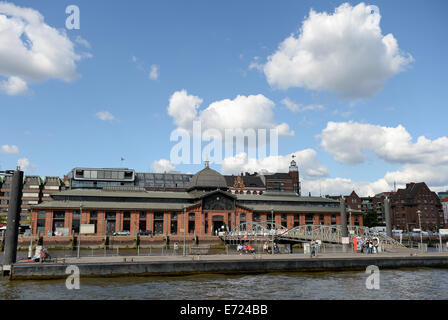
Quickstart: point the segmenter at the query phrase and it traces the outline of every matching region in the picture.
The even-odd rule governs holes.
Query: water
[[[315,300],[319,299],[342,300],[412,300],[416,299],[431,300],[448,300],[448,269],[410,269],[408,270],[383,270],[380,274],[380,290],[367,290],[365,285],[368,275],[363,272],[281,273],[230,276],[226,275],[208,275],[177,277],[143,277],[99,278],[81,279],[80,290],[67,290],[65,284],[65,280],[41,281],[10,281],[0,278],[0,300],[8,299],[27,300],[33,299],[40,300],[125,300],[129,299],[168,300],[247,300],[251,299],[260,300]]]

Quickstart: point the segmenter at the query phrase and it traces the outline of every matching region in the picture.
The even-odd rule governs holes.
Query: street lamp
[[[273,256],[274,252],[274,210],[271,206],[271,231],[272,235],[271,248],[271,253]]]
[[[184,207],[184,239],[183,252],[183,256],[186,256],[186,207]]]
[[[420,234],[420,238],[421,242],[420,240],[421,246],[421,250],[423,250],[422,241],[422,233],[421,218],[421,212],[419,209],[417,212],[419,220]]]
[[[349,224],[351,232],[353,230],[352,223],[352,211],[351,209],[347,210],[349,211]]]

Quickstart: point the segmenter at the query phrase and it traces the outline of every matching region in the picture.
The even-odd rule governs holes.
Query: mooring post
[[[14,171],[12,181],[10,198],[8,210],[7,227],[5,241],[3,264],[5,266],[9,266],[5,269],[4,267],[2,271],[10,271],[10,266],[16,262],[17,256],[17,249],[19,229],[20,218],[21,208],[22,190],[23,182],[23,171],[20,171],[20,168],[16,168],[18,169]]]
[[[391,202],[389,198],[387,196],[384,201],[386,226],[386,234],[387,236],[392,238],[392,229],[391,212],[390,214],[391,206]]]
[[[341,223],[342,230],[341,231],[341,236],[344,238],[348,237],[347,220],[347,216],[345,202],[345,198],[343,197],[341,197],[340,203]],[[343,244],[343,251],[344,253],[348,251],[348,244]]]

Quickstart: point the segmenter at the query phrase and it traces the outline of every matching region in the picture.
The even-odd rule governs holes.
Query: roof
[[[289,205],[259,205],[245,205],[245,207],[250,209],[256,212],[267,212],[272,209],[276,212],[289,212],[287,213],[296,212],[309,212],[336,213],[340,213],[340,207],[333,207],[311,206]],[[351,211],[357,213],[361,213],[361,211]]]
[[[339,203],[339,201],[331,199],[319,197],[304,197],[296,195],[285,195],[280,193],[277,195],[268,195],[264,194],[260,195],[244,194],[236,194],[237,200],[271,201],[275,202],[276,201],[280,201],[309,202],[314,202],[335,203]]]
[[[218,189],[222,188],[226,189],[227,185],[226,180],[223,175],[212,169],[207,166],[203,169],[197,173],[191,178],[188,188],[189,190],[194,189],[200,189],[204,188],[209,189],[214,188]]]
[[[272,180],[273,179],[292,179],[289,173],[273,173],[275,174],[265,175],[266,179]]]
[[[246,188],[250,187],[265,188],[265,185],[262,180],[261,177],[257,176],[252,176],[242,175],[244,176],[240,176],[241,177]],[[235,180],[238,176],[231,175],[233,176],[224,176],[225,179],[228,187],[233,187],[234,185]]]
[[[105,197],[144,198],[159,198],[186,199],[190,199],[194,198],[194,195],[187,192],[181,192],[159,191],[116,191],[97,189],[72,189],[63,191],[54,194],[52,195],[57,197],[62,196],[78,196],[101,197]]]
[[[151,203],[117,202],[113,201],[109,202],[99,201],[46,201],[40,204],[32,206],[32,208],[37,209],[80,209],[81,205],[83,209],[116,210],[130,210],[181,210],[197,205],[197,203],[192,204],[190,203]]]

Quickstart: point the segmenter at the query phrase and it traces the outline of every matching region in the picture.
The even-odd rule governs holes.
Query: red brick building
[[[32,231],[34,235],[53,233],[60,228],[67,228],[70,235],[79,233],[80,225],[87,224],[95,225],[95,235],[103,235],[121,231],[128,231],[133,235],[140,231],[150,231],[155,235],[181,235],[185,233],[201,236],[210,236],[215,234],[216,230],[231,229],[244,222],[262,222],[271,221],[273,216],[276,223],[289,229],[302,224],[340,224],[340,208],[339,201],[318,197],[302,197],[295,193],[271,193],[267,192],[262,195],[248,194],[233,194],[229,192],[225,177],[207,166],[191,178],[187,192],[148,191],[142,188],[90,190],[68,190],[50,195],[52,200],[33,206]],[[362,214],[356,214],[358,223],[362,226]]]
[[[355,191],[351,191],[353,192],[349,195],[343,196],[327,196],[327,198],[333,199],[338,201],[343,197],[344,197],[346,205],[347,213],[347,221],[348,225],[354,225],[358,226],[362,225],[362,220],[364,212],[362,210],[362,205],[363,203],[361,198],[357,195]]]
[[[445,222],[443,216],[443,209],[439,198],[436,193],[431,191],[425,183],[421,182],[422,183],[410,183],[406,185],[406,189],[398,189],[392,198],[392,224],[394,229],[399,229],[408,231],[412,231],[414,229],[420,229],[420,224],[423,231],[436,231],[441,228],[445,228]]]

